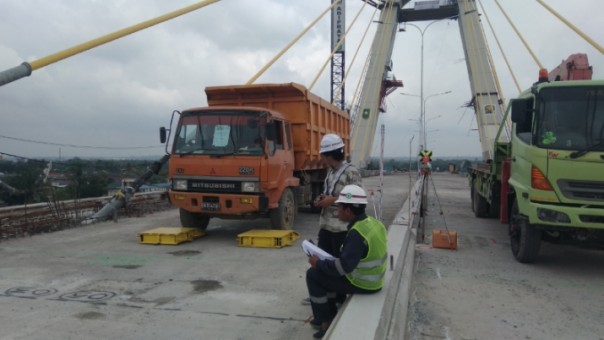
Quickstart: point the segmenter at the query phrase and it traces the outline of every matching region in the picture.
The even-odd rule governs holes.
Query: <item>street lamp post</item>
[[[406,23],[404,27],[409,26],[416,28],[420,32],[421,38],[421,44],[420,51],[421,49],[420,64],[420,99],[422,107],[420,109],[420,113],[423,117],[420,117],[420,139],[419,137],[420,150],[422,147],[422,145],[425,145],[425,137],[423,133],[426,129],[422,126],[425,124],[424,109],[424,103],[425,105],[424,96],[424,35],[427,29],[433,24],[441,20],[437,20],[431,22],[423,28],[423,29],[416,25],[411,23]]]
[[[420,110],[419,126],[420,130],[420,149],[427,149],[427,141],[426,130],[427,122],[434,119],[442,117],[442,115],[439,115],[426,120],[426,114],[425,110],[427,101],[431,98],[438,96],[448,94],[453,92],[449,90],[449,91],[442,92],[429,95],[424,98],[421,96],[416,95],[402,92],[399,94],[403,95],[416,97],[420,97],[421,101]],[[412,120],[416,119],[409,119]]]
[[[445,91],[447,92],[443,92],[430,95],[425,98],[423,102],[423,110],[422,114],[423,120],[423,126],[424,146],[427,150],[427,133],[426,129],[427,127],[426,112],[425,113],[426,104],[427,100],[433,97],[434,97],[451,93],[453,91]],[[441,115],[437,116],[439,117],[431,118],[430,120],[440,117]]]

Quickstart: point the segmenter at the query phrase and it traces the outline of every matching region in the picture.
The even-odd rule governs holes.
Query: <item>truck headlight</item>
[[[257,192],[258,190],[258,182],[242,182],[241,188],[242,190],[242,192]]]
[[[542,208],[538,208],[537,211],[538,218],[543,221],[551,222],[564,223],[571,223],[570,219],[568,215],[564,213],[548,209]]]
[[[172,189],[175,190],[186,191],[187,189],[187,180],[181,179],[174,179],[172,183]]]

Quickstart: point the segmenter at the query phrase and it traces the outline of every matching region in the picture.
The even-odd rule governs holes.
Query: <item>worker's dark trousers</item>
[[[336,300],[336,295],[342,295],[358,293],[361,294],[371,294],[379,291],[368,290],[362,289],[352,285],[344,276],[336,277],[329,276],[317,269],[313,268],[308,268],[306,276],[306,280],[313,314],[313,318],[319,322],[331,322],[337,313]]]
[[[340,257],[342,245],[347,235],[348,231],[340,232],[334,232],[321,228],[318,235],[318,247],[336,257]],[[342,304],[346,298],[346,294],[338,294],[335,298],[337,303]]]

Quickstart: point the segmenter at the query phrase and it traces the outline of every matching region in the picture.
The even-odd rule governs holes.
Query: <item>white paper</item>
[[[328,259],[329,260],[334,260],[335,258],[330,254],[326,252],[314,244],[307,240],[302,241],[302,247],[307,256],[313,256],[313,255],[318,257],[322,260]]]

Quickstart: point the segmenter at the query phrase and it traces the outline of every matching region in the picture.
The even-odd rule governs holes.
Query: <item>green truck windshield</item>
[[[180,154],[229,155],[233,154],[244,155],[262,155],[264,150],[264,139],[266,126],[257,114],[245,114],[245,112],[226,112],[202,111],[200,112],[185,112],[181,117],[174,142],[173,153]]]
[[[544,148],[579,151],[604,151],[604,87],[571,86],[567,87],[544,88],[539,94],[538,99],[536,120],[537,126],[538,146]]]

